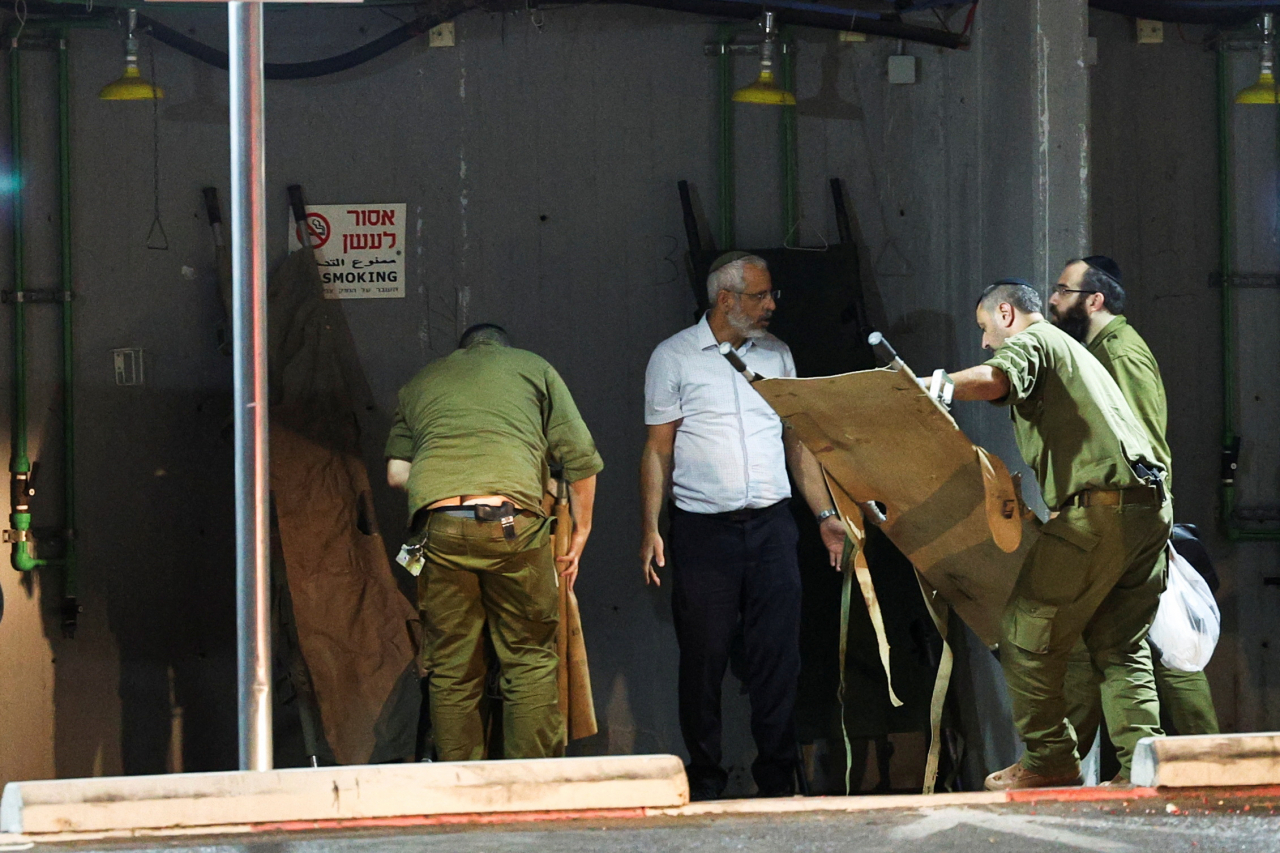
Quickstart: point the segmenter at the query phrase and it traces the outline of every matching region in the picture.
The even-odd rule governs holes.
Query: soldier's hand
[[[924,393],[934,399],[948,409],[952,406],[954,391],[954,383],[947,371],[943,369],[938,369],[927,379],[918,377],[917,382]]]
[[[655,586],[661,586],[661,581],[655,569],[665,567],[665,547],[661,535],[655,531],[643,535],[642,539],[641,558],[646,586],[652,582]]]
[[[563,556],[556,558],[557,569],[562,580],[566,584],[569,591],[573,590],[579,570],[580,559],[590,532],[581,525],[576,525],[570,543],[568,552]]]
[[[840,569],[840,561],[843,555],[846,532],[845,526],[838,516],[832,516],[825,519],[820,523],[819,530],[822,541],[829,554],[830,566]]]

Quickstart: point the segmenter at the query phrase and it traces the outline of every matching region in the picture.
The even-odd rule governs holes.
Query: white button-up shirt
[[[694,513],[715,513],[768,506],[791,497],[779,416],[718,351],[718,344],[705,316],[697,324],[661,342],[652,354],[645,375],[645,423],[651,426],[681,420],[676,433],[674,453],[673,492],[676,507]],[[764,377],[793,377],[797,374],[789,347],[771,335],[747,340],[737,352],[750,369]]]

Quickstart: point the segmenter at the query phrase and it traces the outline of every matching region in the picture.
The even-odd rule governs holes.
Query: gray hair
[[[495,324],[482,323],[471,326],[463,332],[458,344],[460,350],[482,342],[494,343],[504,347],[511,347],[511,341],[507,331],[502,327]]]
[[[1042,309],[1041,295],[1027,281],[1020,279],[1002,279],[985,288],[978,299],[977,306],[991,314],[1001,304],[1007,303],[1022,313],[1039,313]]]
[[[714,306],[719,292],[723,290],[734,292],[740,292],[745,286],[745,267],[750,266],[766,271],[769,267],[764,259],[754,255],[747,255],[722,266],[709,275],[707,281],[707,289],[709,305]]]

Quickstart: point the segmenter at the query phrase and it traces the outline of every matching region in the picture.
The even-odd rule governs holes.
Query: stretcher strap
[[[890,662],[890,649],[878,600],[865,555],[866,536],[863,515],[857,503],[841,489],[836,488],[824,468],[823,473],[829,492],[845,526],[847,536],[841,561],[843,576],[842,586],[838,664],[839,668],[838,696],[841,714],[841,728],[845,750],[845,782],[846,794],[850,792],[852,756],[844,710],[846,657],[853,581],[856,576],[875,634],[890,700],[893,707],[900,707],[903,703],[894,692]]]
[[[921,574],[917,571],[917,578],[928,611],[942,640],[943,645],[930,704],[930,744],[924,776],[923,794],[934,794],[940,761],[941,737],[941,722],[953,666],[953,652],[948,640],[949,606],[930,593]],[[941,603],[942,613],[937,612]]]
[[[882,613],[865,554],[866,535],[863,514],[856,501],[835,484],[824,468],[823,473],[829,492],[845,526],[848,539],[853,549],[852,560],[846,559],[842,567],[847,574],[851,565],[856,577],[876,636],[880,659],[885,675],[890,702],[894,708],[904,705],[893,689],[890,662],[890,647],[885,630]],[[848,614],[845,606],[841,621],[847,624]],[[841,661],[841,673],[843,674],[844,659],[842,654]],[[846,643],[842,634],[842,645]]]

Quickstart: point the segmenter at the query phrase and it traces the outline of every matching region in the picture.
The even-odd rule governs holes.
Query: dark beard
[[[1088,334],[1090,325],[1089,315],[1082,304],[1076,303],[1061,313],[1051,312],[1053,323],[1064,332],[1079,342],[1084,343]]]

